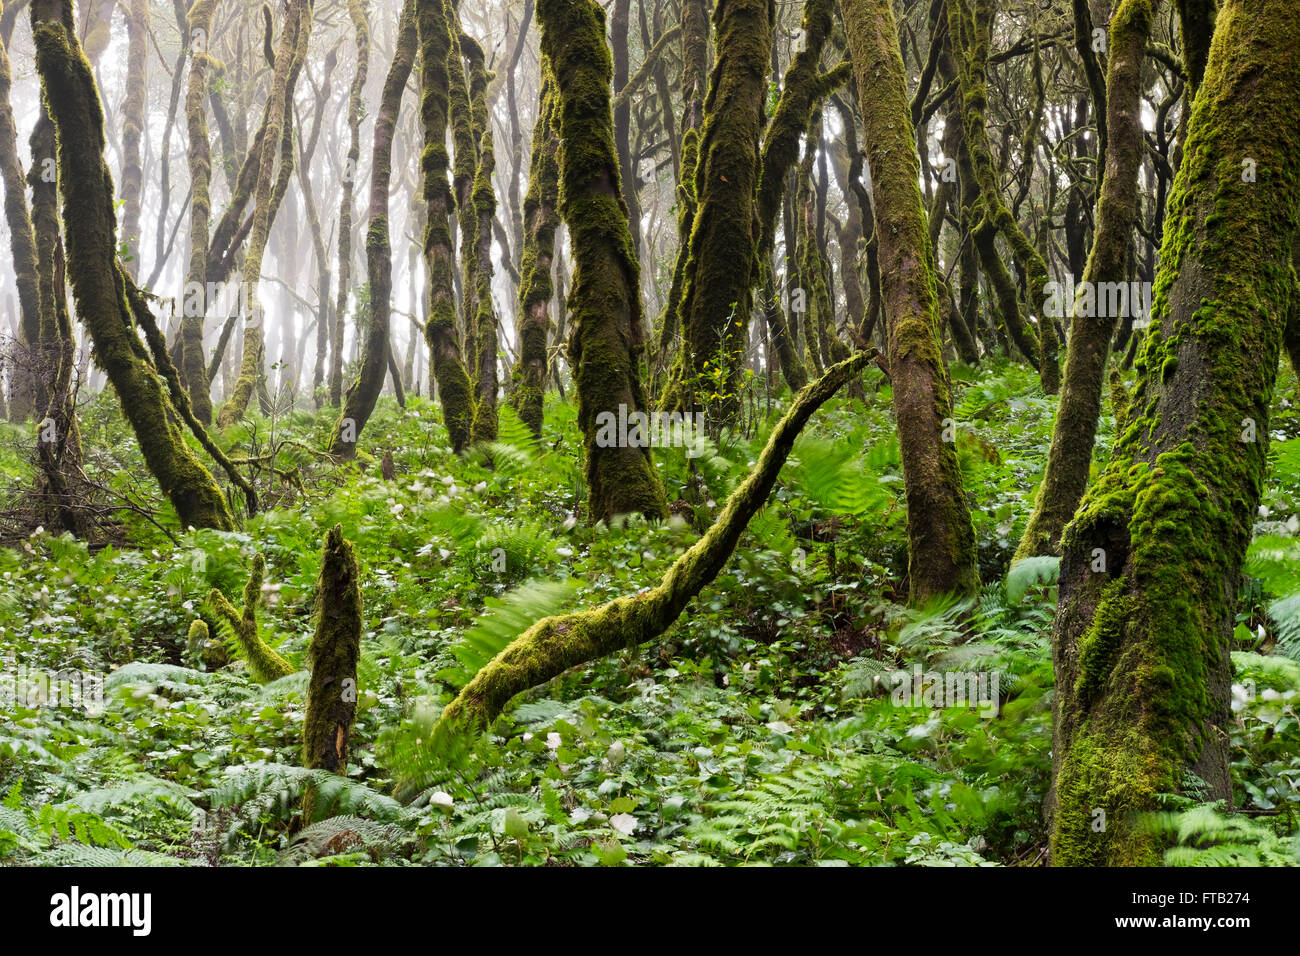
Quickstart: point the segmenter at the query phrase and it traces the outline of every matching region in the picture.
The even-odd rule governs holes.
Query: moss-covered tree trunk
[[[652,385],[657,394],[661,389],[663,375],[673,357],[673,349],[680,331],[679,314],[689,248],[689,237],[696,209],[695,180],[708,62],[709,22],[705,0],[681,0],[682,67],[681,82],[683,108],[681,141],[677,171],[677,226],[678,244],[669,291],[660,319]]]
[[[558,204],[559,172],[557,157],[558,141],[552,121],[558,96],[549,62],[544,57],[541,62],[541,77],[538,114],[533,134],[528,189],[524,199],[524,237],[522,253],[517,335],[521,352],[514,370],[515,380],[514,405],[522,420],[538,439],[541,435],[543,420],[543,403],[547,384],[548,340],[550,329],[550,300],[554,293],[552,274],[556,230],[559,222]]]
[[[142,188],[143,184],[140,147],[146,113],[147,65],[147,46],[150,27],[149,0],[130,0],[126,10],[128,35],[126,93],[122,114],[122,238],[127,254],[123,267],[133,279],[138,275],[142,245],[140,235]]]
[[[305,59],[313,19],[311,0],[288,0],[275,56],[275,61],[261,134],[260,153],[252,194],[253,208],[248,248],[243,264],[242,279],[247,290],[248,311],[238,378],[232,391],[218,415],[218,425],[223,428],[229,427],[243,416],[258,385],[263,379],[264,339],[264,314],[259,294],[264,255],[272,226],[292,167],[293,156],[289,109],[298,74]],[[276,149],[280,150],[280,176],[276,175]],[[287,131],[289,135],[289,149],[282,143]]]
[[[975,238],[985,269],[997,290],[1004,320],[1021,348],[1036,363],[1044,390],[1053,395],[1059,388],[1058,344],[1054,324],[1041,314],[1046,300],[1044,289],[1049,279],[1048,267],[1002,200],[999,176],[992,157],[987,128],[987,63],[994,13],[991,0],[974,0],[973,9],[960,2],[947,3],[949,32],[953,46],[962,98],[961,117],[964,129],[966,147],[979,191],[976,207],[980,219]],[[1037,340],[1032,346],[1016,334],[1025,327],[1013,284],[998,256],[994,243],[994,234],[1002,235],[1028,281],[1027,297],[1029,310],[1038,317]]]
[[[381,392],[390,352],[392,275],[391,247],[388,217],[393,141],[403,93],[413,65],[416,45],[415,0],[405,0],[400,16],[393,58],[386,76],[376,117],[372,150],[368,232],[366,241],[367,273],[370,290],[368,327],[359,376],[347,392],[338,425],[330,447],[331,454],[350,457],[355,454],[356,444]]]
[[[190,247],[181,322],[182,353],[180,369],[196,418],[205,425],[212,420],[211,381],[207,375],[203,341],[205,321],[210,304],[207,300],[205,283],[209,251],[211,154],[206,114],[208,75],[210,56],[208,52],[215,0],[196,0],[188,13],[191,61],[185,103],[191,188],[190,213]],[[205,289],[203,294],[195,297],[199,288]]]
[[[611,521],[615,516],[637,513],[653,518],[666,517],[666,505],[650,447],[634,447],[631,442],[607,441],[607,421],[646,410],[639,369],[644,350],[638,262],[632,248],[613,138],[610,87],[612,68],[603,11],[594,0],[541,0],[537,7],[543,54],[549,58],[560,97],[554,120],[559,137],[560,211],[568,227],[575,261],[573,285],[568,302],[574,323],[569,352],[578,392],[579,422],[584,434],[590,518]]]
[[[450,226],[452,195],[447,179],[449,160],[446,144],[449,102],[448,66],[451,50],[447,3],[431,0],[416,5],[421,67],[421,121],[425,138],[421,161],[423,195],[427,208],[423,247],[429,284],[428,313],[425,336],[431,351],[432,369],[453,451],[460,453],[469,442],[473,411],[470,380],[463,361],[456,327],[453,272],[454,254]]]
[[[347,301],[351,293],[352,261],[352,223],[356,174],[360,153],[360,127],[363,111],[362,95],[368,70],[370,43],[370,30],[362,0],[347,0],[347,9],[353,26],[356,62],[349,93],[347,118],[349,143],[342,174],[337,240],[339,281],[334,317],[334,336],[335,348],[331,358],[329,384],[331,405],[337,407],[342,404],[343,350]],[[382,386],[382,367],[379,379]]]
[[[1300,218],[1300,42],[1290,0],[1229,0],[1221,7],[1203,84],[1193,107],[1184,157],[1170,199],[1148,333],[1136,366],[1140,375],[1110,462],[1064,533],[1060,601],[1053,632],[1055,695],[1052,863],[1059,865],[1118,865],[1159,863],[1161,846],[1137,816],[1158,806],[1158,794],[1184,792],[1199,779],[1212,798],[1230,798],[1227,743],[1233,614],[1240,573],[1267,467],[1268,422],[1291,283],[1292,244]]]
[[[360,656],[363,625],[359,567],[352,543],[343,538],[341,526],[335,524],[324,540],[322,567],[317,588],[317,619],[314,633],[307,652],[307,665],[311,673],[304,726],[302,758],[305,767],[345,775],[349,751],[349,738],[355,716],[357,697],[357,667]],[[309,792],[304,798],[304,819],[311,820],[314,794]]]
[[[864,147],[871,175],[880,256],[883,306],[887,319],[893,404],[898,425],[908,511],[910,600],[920,604],[941,593],[972,594],[979,590],[973,526],[963,491],[955,450],[950,391],[940,343],[941,323],[936,295],[933,259],[919,185],[919,167],[897,30],[889,0],[842,0],[841,6],[858,87],[864,123]]]
[[[1109,30],[1106,103],[1108,136],[1104,178],[1098,206],[1093,244],[1082,278],[1083,286],[1095,289],[1098,283],[1125,282],[1128,246],[1137,216],[1137,180],[1146,149],[1141,122],[1141,67],[1159,0],[1125,0],[1116,8]],[[1072,309],[1064,379],[1046,471],[1038,491],[1034,509],[1015,557],[1058,553],[1062,531],[1074,513],[1087,485],[1105,381],[1105,369],[1111,341],[1119,316],[1094,309],[1091,315],[1064,302],[1062,307]],[[1078,301],[1099,301],[1094,296]]]
[[[471,357],[474,367],[475,408],[470,440],[475,443],[495,441],[498,427],[497,394],[499,387],[498,364],[498,322],[491,289],[494,272],[491,251],[493,237],[492,226],[497,207],[492,178],[495,171],[495,154],[493,130],[487,104],[488,73],[482,48],[469,36],[462,34],[461,41],[470,73],[469,91],[476,147],[476,165],[471,196],[473,232],[464,238],[464,255],[474,260],[474,314],[466,314],[467,329],[471,321],[475,331],[476,351]]]
[[[162,385],[135,330],[135,320],[127,300],[126,279],[118,263],[112,180],[104,159],[103,117],[94,80],[73,28],[70,4],[63,0],[38,0],[31,6],[37,68],[57,136],[59,181],[67,236],[68,272],[78,313],[92,337],[95,357],[118,393],[122,408],[136,435],[146,464],[175,508],[182,524],[203,528],[231,529],[234,525],[224,497],[208,471],[197,460],[166,413],[168,405]]]
[[[21,342],[26,354],[20,357],[14,370],[9,412],[17,421],[26,418],[30,412],[42,410],[38,380],[41,363],[39,359],[40,319],[36,249],[32,223],[27,203],[22,165],[18,151],[18,133],[10,99],[12,72],[5,42],[0,38],[0,175],[5,195],[5,218],[10,234],[10,245],[18,297]]]
[[[773,32],[772,0],[718,0],[714,7],[715,61],[705,102],[695,175],[696,211],[689,238],[679,317],[684,342],[666,404],[684,411],[698,406],[700,392],[722,395],[708,410],[717,422],[731,418],[739,404],[739,375],[747,342],[759,225],[755,200],[759,171],[760,138],[765,121],[768,70]]]

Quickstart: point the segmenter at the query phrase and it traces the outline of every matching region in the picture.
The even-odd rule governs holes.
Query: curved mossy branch
[[[729,559],[750,518],[763,506],[799,433],[815,411],[866,366],[870,353],[857,353],[799,393],[786,415],[776,424],[754,469],[731,495],[715,523],[704,536],[674,562],[657,588],[634,596],[619,598],[594,609],[545,618],[526,630],[474,676],[445,710],[434,732],[435,746],[458,734],[486,729],[515,695],[542,684],[571,668],[658,637],[678,618],[689,602],[714,579]]]
[[[265,684],[296,672],[290,663],[264,642],[258,633],[256,613],[265,574],[265,557],[259,553],[254,556],[242,598],[243,610],[236,609],[220,591],[214,588],[208,594],[208,603],[216,615],[229,626],[236,642],[244,654],[251,674],[256,681]]]
[[[1106,98],[1109,135],[1093,242],[1080,287],[1095,289],[1101,284],[1124,281],[1129,242],[1138,214],[1138,176],[1145,154],[1141,114],[1141,70],[1145,46],[1152,32],[1159,0],[1122,0],[1111,21]],[[1119,317],[1104,309],[1088,315],[1073,302],[1062,306],[1074,310],[1067,350],[1065,375],[1045,474],[1036,495],[1035,505],[1014,559],[1058,553],[1062,531],[1073,516],[1087,485],[1105,382],[1105,370],[1111,341]]]
[[[453,200],[448,181],[449,156],[446,146],[450,92],[448,70],[451,49],[447,4],[438,0],[417,4],[416,14],[420,51],[420,113],[425,142],[421,156],[422,190],[427,209],[423,245],[429,284],[428,308],[425,337],[430,348],[432,369],[453,451],[459,454],[468,444],[473,413],[471,385],[462,357],[456,327],[453,273],[454,257],[449,219]]]
[[[59,181],[67,239],[68,273],[77,310],[92,339],[95,359],[113,384],[148,467],[175,508],[182,525],[230,530],[234,524],[224,498],[209,472],[197,460],[167,415],[168,404],[162,385],[136,332],[126,292],[126,279],[116,259],[116,225],[111,177],[104,159],[103,116],[91,70],[72,29],[69,3],[53,1],[32,6],[38,72],[57,135]],[[50,13],[59,19],[44,19]]]
[[[405,0],[400,16],[393,58],[384,82],[375,123],[371,163],[371,177],[366,245],[367,273],[369,285],[369,330],[366,336],[361,369],[356,380],[346,393],[339,421],[329,448],[330,454],[350,457],[355,454],[356,443],[373,410],[383,385],[390,347],[392,275],[391,247],[388,221],[393,142],[403,94],[413,66],[416,45],[415,0]],[[346,422],[352,422],[352,429],[345,430]],[[394,376],[394,382],[400,386],[400,376]]]
[[[1184,156],[1170,196],[1148,330],[1134,369],[1139,373],[1110,460],[1063,534],[1059,605],[1053,630],[1055,677],[1051,861],[1055,865],[1151,865],[1161,862],[1164,847],[1140,816],[1165,804],[1164,795],[1203,790],[1210,799],[1232,799],[1229,744],[1232,634],[1242,567],[1268,471],[1269,422],[1287,308],[1293,294],[1292,255],[1300,213],[1300,42],[1290,0],[1229,0],[1221,7],[1203,83],[1191,111]],[[1255,160],[1256,177],[1243,177],[1242,158]],[[1097,830],[1098,809],[1105,812],[1106,827]]]
[[[304,768],[325,770],[341,775],[346,774],[350,736],[357,705],[357,667],[360,657],[363,626],[359,568],[353,545],[343,537],[341,526],[335,525],[327,534],[323,547],[322,566],[317,587],[317,618],[314,633],[307,652],[307,665],[310,672],[303,736],[302,757]],[[314,793],[309,790],[304,796],[304,818],[310,820],[313,815]]]
[[[522,251],[517,334],[520,350],[519,360],[514,369],[515,382],[514,407],[535,438],[541,437],[548,367],[549,308],[554,292],[552,276],[556,231],[559,223],[558,202],[559,179],[558,140],[552,123],[558,96],[549,62],[543,57],[541,61],[541,77],[538,114],[533,133],[528,184],[523,211],[525,230]]]
[[[678,40],[681,35],[681,24],[678,23],[663,32],[647,53],[638,69],[632,73],[622,88],[613,98],[612,106],[615,110],[627,102],[630,97],[655,71],[669,44]]]
[[[644,411],[647,406],[638,370],[643,356],[640,270],[628,228],[628,210],[622,197],[610,99],[612,60],[606,37],[604,12],[594,0],[540,0],[537,7],[543,53],[550,61],[560,98],[554,119],[559,137],[560,211],[568,227],[575,263],[573,283],[568,302],[574,325],[568,351],[580,402],[578,420],[584,435],[590,519],[597,522],[636,512],[652,519],[668,516],[663,491],[649,448],[601,441],[603,417]]]
[[[863,145],[870,168],[881,263],[882,299],[888,327],[889,363],[907,501],[910,601],[920,605],[940,594],[974,595],[979,589],[974,530],[963,489],[954,443],[943,439],[953,416],[948,374],[942,355],[934,263],[920,192],[919,159],[911,126],[905,74],[890,0],[842,0],[842,13],[855,70],[863,118]]]

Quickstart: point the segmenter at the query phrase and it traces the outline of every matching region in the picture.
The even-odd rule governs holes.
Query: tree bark
[[[1156,864],[1163,849],[1140,815],[1157,808],[1160,794],[1185,792],[1198,776],[1211,797],[1231,799],[1227,745],[1233,614],[1242,565],[1267,468],[1268,422],[1287,308],[1292,294],[1292,245],[1300,219],[1300,40],[1293,28],[1294,8],[1288,0],[1229,0],[1222,7],[1170,202],[1149,327],[1136,367],[1139,375],[1111,460],[1064,533],[1058,609],[1053,632],[1055,681],[1051,852],[1054,865]],[[1255,161],[1257,176],[1243,176],[1243,158]]]

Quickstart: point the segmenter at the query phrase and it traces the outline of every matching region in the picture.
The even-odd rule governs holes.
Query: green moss
[[[813,413],[866,365],[868,354],[860,353],[829,370],[821,379],[804,389],[774,429],[754,469],[731,494],[715,524],[669,568],[658,587],[636,596],[619,598],[596,608],[543,619],[523,632],[469,681],[444,711],[432,737],[434,748],[445,748],[460,735],[486,729],[515,695],[541,684],[573,667],[658,637],[679,617],[687,605],[725,566],[750,518],[763,506],[798,435]]]
[[[449,156],[445,143],[448,122],[451,37],[446,4],[435,2],[416,6],[421,66],[421,119],[426,141],[421,154],[421,167],[427,214],[424,237],[424,253],[429,279],[429,305],[425,336],[431,351],[431,363],[453,451],[461,452],[469,442],[473,413],[472,385],[462,356],[456,328],[453,280],[454,260],[449,219],[453,197],[447,179]]]
[[[362,600],[359,580],[360,572],[353,545],[343,537],[341,526],[335,525],[328,533],[323,544],[322,568],[317,586],[317,609],[315,630],[307,652],[307,664],[311,673],[304,726],[302,759],[304,767],[325,769],[338,774],[346,774],[349,737],[356,711],[357,697],[357,667],[361,652],[362,622]],[[309,798],[304,816],[311,818]]]
[[[1127,815],[1153,809],[1157,793],[1178,791],[1188,770],[1205,780],[1213,797],[1230,797],[1224,729],[1228,719],[1229,649],[1236,588],[1266,471],[1268,418],[1290,286],[1291,239],[1300,220],[1300,90],[1268,77],[1300,69],[1300,40],[1282,30],[1290,13],[1279,0],[1246,8],[1240,1],[1225,4],[1204,85],[1193,108],[1184,158],[1171,195],[1142,367],[1110,462],[1086,497],[1063,538],[1062,593],[1055,634],[1057,669],[1056,810],[1052,860],[1060,864],[1151,862],[1159,851],[1137,826],[1089,835],[1078,825],[1085,808],[1098,806]],[[1255,156],[1269,186],[1241,182],[1238,158]],[[1099,547],[1109,555],[1106,575],[1092,572],[1089,557]],[[1241,441],[1242,419],[1254,419],[1258,441]],[[1250,76],[1250,95],[1243,95],[1237,81]]]
[[[639,371],[644,352],[639,267],[628,226],[628,208],[622,197],[610,99],[612,60],[606,40],[604,12],[594,0],[540,0],[537,10],[542,32],[542,51],[551,64],[560,100],[552,121],[560,141],[558,159],[560,174],[559,209],[568,226],[575,267],[568,303],[574,325],[568,349],[579,398],[578,422],[583,430],[590,513],[593,520],[611,520],[620,515],[638,513],[653,518],[667,517],[663,492],[649,448],[603,447],[597,443],[601,415],[637,412],[647,408]]]
[[[67,269],[79,318],[85,322],[93,344],[94,357],[117,391],[124,413],[136,435],[146,464],[185,525],[230,530],[234,524],[223,494],[168,417],[168,403],[161,383],[135,328],[136,320],[127,298],[127,281],[118,263],[112,180],[104,160],[103,116],[91,69],[68,23],[58,21],[34,22],[38,71],[57,136],[57,155],[67,249]]]
[[[256,613],[265,574],[265,559],[260,553],[254,557],[242,599],[242,612],[236,609],[218,589],[211,589],[207,602],[216,615],[228,625],[235,641],[245,656],[251,675],[260,683],[267,683],[294,673],[296,668],[263,641],[258,632]]]

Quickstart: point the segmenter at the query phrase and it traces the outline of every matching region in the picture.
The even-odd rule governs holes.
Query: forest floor
[[[812,419],[765,511],[752,522],[728,566],[661,640],[577,669],[518,699],[488,734],[455,758],[431,754],[425,742],[441,708],[479,665],[535,619],[649,588],[708,525],[756,457],[783,402],[755,395],[752,434],[656,453],[675,520],[594,528],[577,512],[585,497],[574,407],[551,396],[541,445],[504,409],[499,442],[456,458],[435,405],[416,397],[403,412],[385,398],[365,431],[359,464],[333,467],[301,447],[324,448],[337,411],[254,419],[229,430],[222,442],[240,455],[274,453],[281,469],[298,468],[301,485],[263,474],[267,509],[234,533],[165,531],[127,509],[111,546],[96,547],[38,530],[0,551],[0,863],[283,864],[854,864],[1029,865],[1042,862],[1047,834],[1041,811],[1050,775],[1054,559],[1033,559],[1007,571],[1048,452],[1054,404],[1023,369],[991,362],[977,371],[954,367],[958,451],[974,512],[984,590],[978,605],[949,601],[907,609],[905,513],[889,390],[876,369],[866,375],[866,402],[839,397]],[[1243,580],[1235,644],[1231,749],[1236,812],[1172,795],[1153,824],[1172,834],[1168,863],[1300,863],[1300,396],[1289,368],[1281,375],[1271,436],[1275,461]],[[297,666],[305,659],[324,532],[337,523],[359,551],[366,628],[348,776],[301,769],[306,672],[259,686],[230,647],[187,647],[190,622],[203,616],[218,643],[227,637],[205,601],[213,586],[237,601],[255,552],[269,565],[258,617],[261,637]],[[81,409],[88,470],[109,500],[133,501],[174,529],[109,395]],[[918,675],[977,675],[993,693],[970,707],[908,692]],[[0,475],[11,488],[31,487],[30,435],[0,425]],[[43,703],[27,695],[45,676],[82,695]],[[316,786],[315,820],[301,820],[302,792]],[[1099,464],[1113,439],[1108,411],[1097,443]],[[396,476],[385,481],[378,458],[391,449]]]

